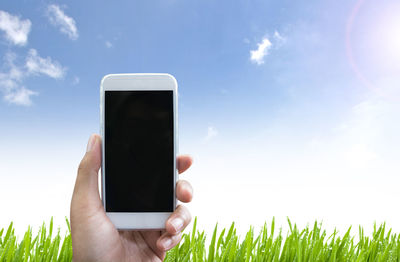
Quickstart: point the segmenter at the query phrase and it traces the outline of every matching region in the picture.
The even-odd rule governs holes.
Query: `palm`
[[[98,261],[138,261],[139,259],[143,261],[162,261],[165,256],[165,252],[159,251],[156,247],[156,243],[162,232],[160,231],[118,231],[107,217],[101,214],[97,214],[100,219],[98,223],[92,222],[93,227],[90,231],[95,234],[91,238],[97,242],[93,243],[100,250],[102,255],[99,257]]]
[[[79,169],[71,204],[71,232],[74,261],[155,261],[162,261],[166,255],[166,250],[171,248],[179,242],[181,235],[180,231],[190,222],[190,214],[183,206],[179,206],[166,222],[166,231],[121,231],[117,230],[105,213],[99,194],[98,187],[98,172],[101,162],[100,143],[91,150],[92,151],[87,153],[82,161]],[[185,202],[190,202],[192,197],[192,190],[190,184],[185,181],[181,180],[177,182],[176,191],[178,200]],[[190,157],[184,156],[178,157],[178,169],[180,173],[186,170],[190,166],[192,161]],[[184,222],[181,228],[175,228],[172,221],[181,218]],[[163,247],[162,242],[166,239],[171,239],[169,247]]]
[[[139,259],[143,261],[162,261],[164,258],[166,253],[157,249],[156,243],[163,231],[117,231],[113,225],[108,221],[104,226],[103,230],[97,238],[99,240],[99,248],[105,251],[105,256],[101,257],[100,261],[138,261]],[[108,241],[100,241],[108,236]]]
[[[155,231],[151,232],[147,231],[136,231],[138,232],[130,231],[120,231],[119,234],[120,240],[121,240],[125,255],[125,259],[121,261],[134,261],[128,258],[140,258],[144,261],[162,261],[164,258],[166,253],[157,249],[156,243],[162,232],[160,231]]]

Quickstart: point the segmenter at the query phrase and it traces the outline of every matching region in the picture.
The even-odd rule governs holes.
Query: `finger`
[[[75,197],[79,198],[79,201],[84,205],[97,207],[101,203],[98,186],[98,172],[100,168],[101,164],[101,139],[99,135],[93,134],[90,138],[87,147],[87,151],[81,162],[79,166],[73,194],[73,198]]]
[[[188,181],[184,180],[180,180],[177,182],[176,189],[176,195],[178,200],[183,202],[186,203],[190,202],[192,200],[193,194],[193,189],[191,185]]]
[[[169,250],[176,246],[180,241],[182,237],[182,235],[180,232],[176,234],[172,235],[167,232],[166,232],[158,239],[157,244],[158,249],[165,251]]]
[[[180,155],[182,156],[178,156],[177,161],[177,166],[179,174],[184,172],[185,171],[192,165],[193,161],[192,157],[188,155]]]
[[[177,234],[180,232],[190,223],[191,219],[191,215],[189,211],[185,206],[179,205],[176,209],[170,216],[167,220],[166,223],[166,231],[172,235]]]

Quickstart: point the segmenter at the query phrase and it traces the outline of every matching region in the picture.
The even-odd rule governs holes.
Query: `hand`
[[[70,217],[73,254],[73,261],[76,262],[82,261],[86,262],[95,261],[162,261],[166,255],[166,251],[177,245],[181,239],[181,232],[189,223],[191,219],[190,212],[183,206],[178,206],[166,222],[166,230],[160,231],[122,231],[116,229],[105,213],[100,196],[98,188],[98,174],[101,164],[101,138],[97,135],[92,135],[89,140],[86,153],[80,164],[71,203]],[[190,202],[192,198],[192,187],[187,181],[179,180],[176,186],[176,193],[177,199],[183,202]],[[185,172],[191,165],[193,160],[188,156],[179,156],[177,165],[179,173]]]

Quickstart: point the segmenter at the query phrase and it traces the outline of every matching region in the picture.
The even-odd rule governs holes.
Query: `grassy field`
[[[284,237],[281,230],[276,230],[274,219],[268,227],[266,223],[261,231],[256,233],[251,228],[245,236],[239,237],[236,233],[234,222],[230,228],[220,230],[216,227],[207,243],[211,243],[206,247],[206,236],[204,232],[200,232],[196,229],[197,221],[195,220],[191,233],[185,234],[179,246],[168,252],[165,261],[192,261],[196,262],[207,261],[298,261],[400,261],[400,236],[386,229],[384,224],[378,227],[375,225],[371,236],[364,235],[364,230],[360,226],[357,239],[351,234],[351,228],[341,236],[335,231],[328,234],[317,222],[313,227],[300,229],[288,220],[290,230]],[[71,261],[72,257],[71,237],[69,231],[62,236],[59,231],[54,233],[52,219],[48,228],[43,224],[36,236],[32,236],[32,228],[28,229],[20,241],[14,233],[13,223],[7,228],[0,230],[0,262],[7,261]]]

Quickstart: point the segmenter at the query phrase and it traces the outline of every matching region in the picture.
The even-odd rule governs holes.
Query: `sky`
[[[101,78],[108,73],[159,72],[174,74],[179,86],[179,152],[193,155],[194,165],[181,177],[190,181],[194,188],[194,200],[188,206],[202,228],[209,232],[217,221],[222,228],[235,220],[239,233],[244,232],[252,225],[257,228],[275,217],[279,226],[286,227],[287,216],[301,227],[319,220],[329,231],[336,227],[342,233],[350,226],[372,228],[374,222],[385,222],[396,231],[400,233],[400,214],[398,210],[400,176],[400,120],[400,5],[397,0],[257,1],[243,0],[201,1],[165,0],[104,2],[92,1],[6,1],[0,3],[0,198],[0,229],[13,221],[19,233],[31,225],[34,229],[53,216],[57,225],[65,229],[64,217],[69,215],[69,206],[78,164],[84,153],[90,134],[99,132],[99,87]]]

